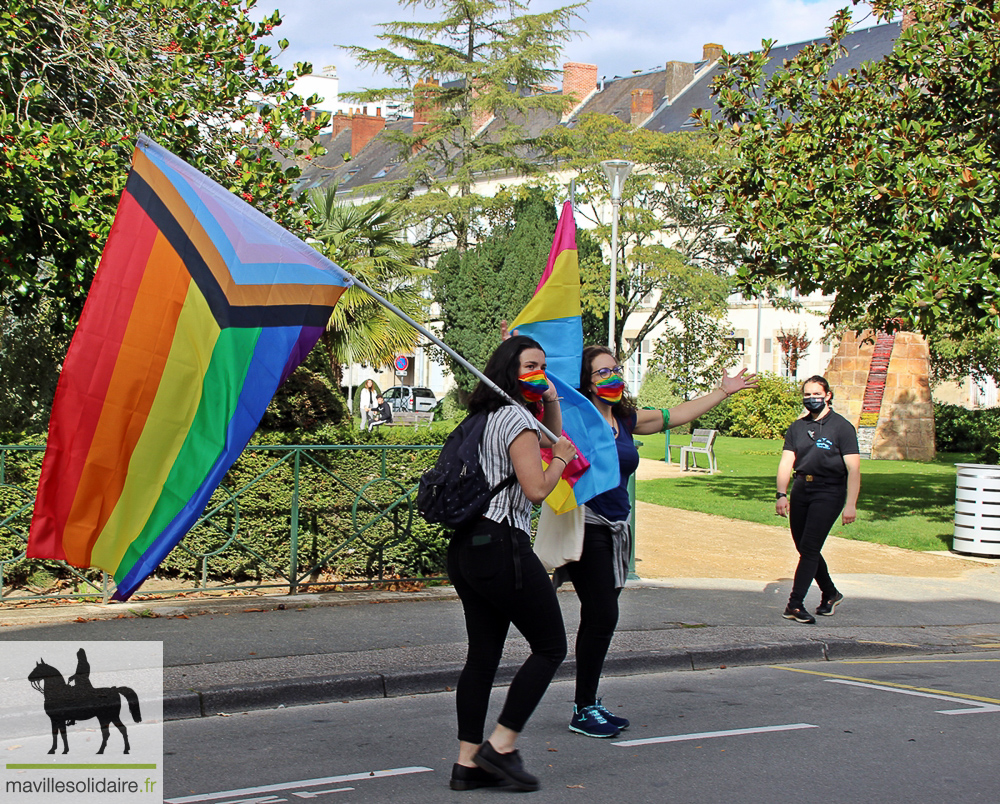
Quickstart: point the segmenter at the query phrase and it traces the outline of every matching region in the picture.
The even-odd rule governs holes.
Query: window
[[[739,337],[734,337],[727,339],[732,343],[734,347],[734,351],[739,355],[745,355],[745,338]]]
[[[765,338],[764,341],[763,353],[770,354],[772,351],[772,338]]]
[[[822,352],[825,353],[830,353],[831,351],[831,344],[825,341],[822,345]]]

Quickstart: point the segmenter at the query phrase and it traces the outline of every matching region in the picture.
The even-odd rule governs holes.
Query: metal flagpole
[[[512,404],[519,404],[484,374],[436,336],[386,299],[366,284],[341,268],[345,275],[351,278],[352,283],[409,324],[455,359],[458,363],[471,372],[495,392]],[[553,442],[557,441],[559,437],[546,427],[543,423],[539,422],[539,426],[543,433]]]

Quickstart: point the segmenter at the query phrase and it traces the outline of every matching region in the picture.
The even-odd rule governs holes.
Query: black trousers
[[[518,670],[509,688],[498,723],[520,733],[543,695],[567,652],[565,629],[555,591],[545,570],[533,551],[527,534],[506,524],[484,519],[468,532],[456,535],[448,549],[448,574],[463,604],[469,645],[466,662],[459,679],[456,695],[459,741],[482,743],[491,691],[509,628],[512,623],[528,642],[531,654]]]
[[[844,507],[846,500],[846,484],[823,484],[816,482],[808,482],[803,478],[795,478],[790,497],[789,521],[794,544],[800,555],[788,604],[793,607],[803,607],[805,597],[813,580],[818,584],[824,600],[835,594],[837,590],[831,578],[821,551],[827,537]]]
[[[584,545],[580,559],[565,566],[581,604],[581,615],[575,650],[577,667],[576,676],[575,703],[580,708],[595,704],[602,668],[619,619],[618,600],[621,590],[616,588],[613,569],[614,551],[611,530],[605,526],[587,524],[585,528]]]

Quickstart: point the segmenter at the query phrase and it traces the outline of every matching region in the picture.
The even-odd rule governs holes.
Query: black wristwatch
[[[776,492],[776,500],[787,497],[787,494],[783,492]]]

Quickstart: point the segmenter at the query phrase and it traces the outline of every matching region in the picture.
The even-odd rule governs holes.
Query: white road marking
[[[221,799],[230,799],[236,796],[253,796],[266,793],[290,791],[299,788],[366,780],[428,772],[434,771],[432,768],[419,766],[408,767],[350,774],[247,788],[190,796],[165,799],[163,804],[194,804],[198,802],[217,801]],[[248,804],[252,801],[261,804],[286,800],[268,796],[246,800],[243,804]]]
[[[679,742],[730,736],[797,730],[803,729],[820,728],[813,724],[797,723],[793,724],[706,732],[614,742],[613,745],[623,747],[630,747],[662,743]]]
[[[309,799],[316,798],[321,795],[333,793],[352,791],[356,788],[353,787],[345,787],[341,788],[335,788],[328,790],[323,790],[310,792],[306,791],[296,792],[292,794],[298,798]]]
[[[975,701],[951,696],[930,693],[913,690],[842,679],[825,679],[829,682],[868,688],[896,693],[960,703],[964,704],[967,708],[952,710],[937,710],[937,713],[951,715],[977,714],[987,712],[1000,712],[1000,705]]]

